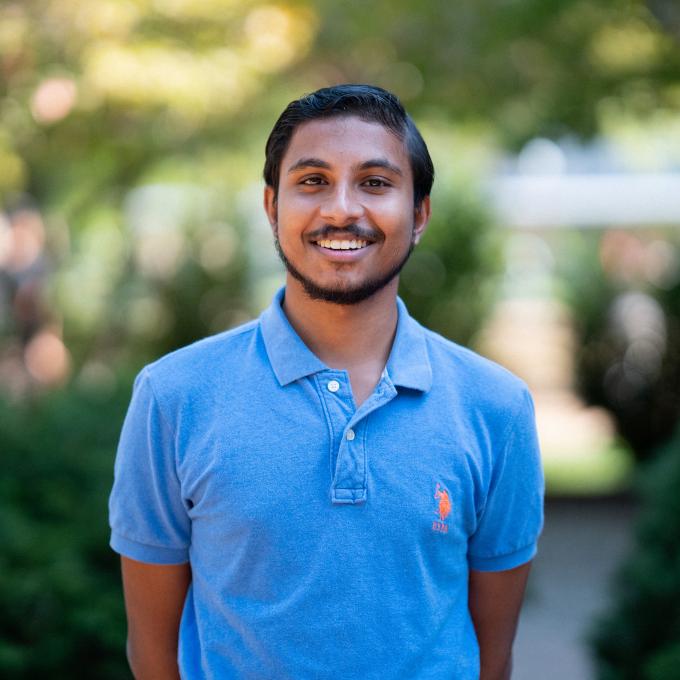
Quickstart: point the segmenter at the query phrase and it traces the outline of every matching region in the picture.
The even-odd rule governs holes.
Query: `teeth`
[[[360,249],[366,247],[369,243],[365,240],[330,240],[329,239],[316,241],[318,245],[324,248],[335,250],[339,250]]]

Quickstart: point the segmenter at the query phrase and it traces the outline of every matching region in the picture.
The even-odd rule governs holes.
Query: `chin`
[[[379,288],[367,287],[366,286],[355,288],[324,288],[308,283],[303,283],[303,287],[307,295],[312,299],[340,305],[352,305],[360,303],[368,299],[378,292],[383,286]]]

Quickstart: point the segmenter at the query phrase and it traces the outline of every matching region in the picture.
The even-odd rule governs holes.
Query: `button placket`
[[[382,380],[375,392],[354,414],[350,419],[344,431],[344,436],[339,446],[331,492],[332,502],[337,503],[359,503],[366,500],[367,455],[365,441],[365,419],[370,413],[384,405],[397,395],[397,391],[389,381]]]
[[[331,444],[329,455],[329,472],[332,484],[338,465],[338,459],[341,454],[342,445],[346,443],[346,428],[355,411],[355,407],[349,385],[349,375],[344,371],[328,369],[314,376],[318,387],[318,393],[324,404],[330,430]]]

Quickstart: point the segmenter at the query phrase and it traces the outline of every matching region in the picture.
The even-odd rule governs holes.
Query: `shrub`
[[[421,242],[414,251],[400,277],[400,293],[412,315],[426,326],[457,342],[468,344],[480,328],[493,300],[497,279],[502,267],[502,238],[484,207],[470,190],[454,189],[437,193],[432,199],[436,207],[430,224]]]
[[[108,546],[107,503],[116,443],[129,395],[130,380],[122,380],[111,395],[86,392],[73,387],[17,406],[0,401],[0,448],[4,470],[0,482],[0,653],[0,676],[4,678],[93,678],[104,680],[129,677],[124,652],[125,620],[118,559]]]
[[[629,233],[612,231],[602,234],[597,232],[573,233],[560,244],[561,287],[566,300],[571,309],[576,333],[576,385],[586,402],[604,407],[610,412],[622,437],[627,441],[638,459],[646,459],[671,437],[680,417],[680,274],[680,251],[658,234],[649,234],[643,239]],[[667,253],[668,271],[650,281],[648,275],[655,265],[652,260],[655,250]],[[635,249],[634,256],[616,250]]]
[[[596,653],[600,680],[676,680],[680,666],[680,493],[680,429],[675,437],[643,471],[640,486],[642,509],[637,526],[635,548],[620,572],[616,584],[616,600],[610,612],[599,621],[593,637],[593,644]]]

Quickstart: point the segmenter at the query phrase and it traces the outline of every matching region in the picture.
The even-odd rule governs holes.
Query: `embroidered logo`
[[[437,483],[434,499],[438,501],[438,506],[435,514],[436,514],[439,520],[433,520],[432,525],[432,530],[441,533],[447,533],[448,531],[447,517],[449,516],[452,507],[449,492],[439,483]]]

